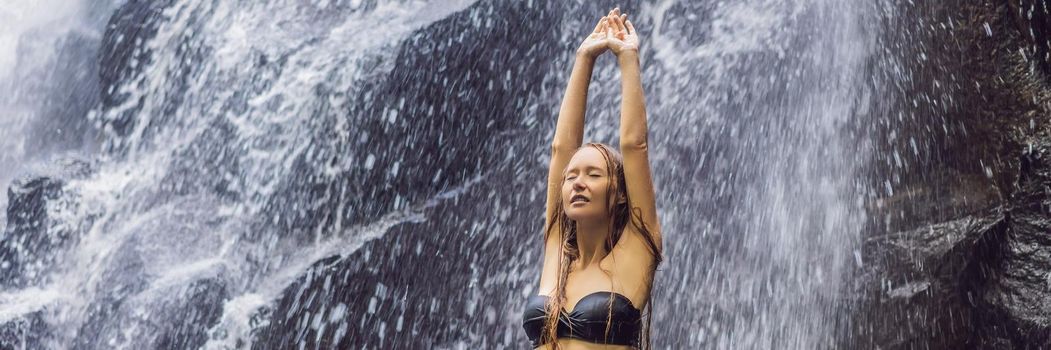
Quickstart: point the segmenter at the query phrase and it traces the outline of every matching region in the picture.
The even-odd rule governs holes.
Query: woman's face
[[[561,198],[567,216],[575,221],[600,219],[608,217],[607,202],[607,189],[611,181],[608,172],[606,163],[600,151],[593,147],[584,147],[575,153],[564,172],[564,179],[561,191]]]

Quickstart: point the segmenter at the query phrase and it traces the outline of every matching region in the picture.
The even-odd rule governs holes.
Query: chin
[[[569,207],[565,208],[565,212],[567,217],[575,221],[596,219],[602,217],[602,213],[595,212],[592,208],[588,208],[590,205],[583,208],[573,208]]]

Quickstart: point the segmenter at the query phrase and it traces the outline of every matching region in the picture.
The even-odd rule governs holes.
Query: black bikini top
[[[576,304],[571,312],[560,314],[556,332],[559,338],[575,338],[595,343],[636,346],[640,335],[641,319],[641,311],[633,306],[630,300],[623,295],[614,292],[600,291],[586,295]],[[545,320],[547,316],[546,307],[549,297],[542,295],[533,295],[528,299],[523,315],[523,327],[534,348],[541,346],[541,337],[544,332]],[[607,338],[606,334],[607,318],[611,319]],[[611,308],[609,302],[613,298]]]

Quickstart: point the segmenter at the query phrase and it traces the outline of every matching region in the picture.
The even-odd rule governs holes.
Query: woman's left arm
[[[645,224],[655,236],[654,239],[660,249],[661,242],[660,235],[661,230],[657,215],[655,203],[655,195],[650,166],[648,158],[647,119],[644,94],[641,81],[640,66],[637,51],[626,51],[617,56],[621,69],[622,80],[621,84],[622,94],[620,132],[620,147],[624,160],[624,172],[627,192],[634,207],[641,209],[641,216]]]
[[[614,17],[614,23],[622,32],[612,33],[614,36],[610,43],[625,43],[613,49],[620,67],[622,95],[620,129],[620,147],[624,160],[624,172],[627,192],[633,206],[632,211],[641,210],[641,218],[651,233],[658,250],[662,250],[661,228],[657,215],[653,182],[648,158],[647,119],[638,50],[638,37],[631,22],[624,16]]]

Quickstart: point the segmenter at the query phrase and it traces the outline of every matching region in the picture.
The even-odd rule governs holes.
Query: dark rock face
[[[873,326],[862,343],[879,344],[907,348],[925,347],[938,348],[1009,348],[1020,349],[1041,348],[1051,341],[1051,258],[1051,241],[1047,234],[1051,229],[1051,221],[1048,217],[1048,194],[1041,188],[1012,200],[1011,204],[988,212],[873,239],[865,249],[879,252],[870,263],[876,266],[862,281],[869,285],[870,307],[864,314],[875,317],[861,322]]]
[[[1047,40],[1051,34],[1051,12],[1048,1],[1042,0],[1007,0],[1009,15],[1008,21],[1012,21],[1019,33],[1025,40],[1020,46],[1034,60],[1034,64],[1040,68],[1045,75],[1051,73],[1051,57],[1048,52],[1051,48],[1051,41]]]
[[[528,195],[505,202],[500,192],[532,187],[533,183],[504,182],[518,177],[515,173],[532,167],[533,160],[515,156],[520,153],[532,153],[531,142],[547,137],[520,123],[537,112],[525,109],[544,83],[542,69],[558,58],[542,55],[531,65],[513,65],[515,52],[556,51],[542,43],[558,44],[554,32],[543,29],[557,26],[559,11],[548,8],[557,4],[514,2],[482,2],[411,35],[399,50],[397,62],[390,76],[363,91],[360,100],[374,101],[375,107],[347,114],[385,115],[385,109],[398,106],[401,98],[419,111],[434,107],[433,119],[409,121],[400,116],[393,125],[378,116],[346,133],[378,140],[395,140],[374,160],[376,169],[399,169],[406,177],[380,172],[356,171],[330,186],[350,195],[340,199],[351,212],[336,215],[350,220],[345,226],[377,220],[381,213],[405,209],[405,203],[419,203],[445,189],[472,182],[464,192],[425,210],[426,220],[395,225],[379,240],[368,242],[347,257],[332,257],[318,262],[284,292],[272,310],[268,310],[271,322],[256,333],[253,349],[281,349],[302,346],[328,348],[450,348],[461,342],[482,348],[517,347],[522,339],[510,332],[501,337],[482,333],[504,325],[519,330],[521,293],[535,290],[533,286],[520,285],[521,273],[484,273],[487,267],[507,269],[498,262],[523,262],[536,257],[526,256],[538,241],[541,223],[532,212],[512,209],[529,200]],[[291,219],[290,227],[310,227],[331,214],[308,213]],[[280,202],[324,190],[300,182]],[[460,31],[471,38],[449,45],[443,38]],[[486,255],[486,266],[468,262],[481,251]],[[481,61],[443,59],[444,57],[485,56]],[[452,239],[437,232],[466,232],[462,239]],[[473,18],[492,18],[482,28],[471,22]],[[510,246],[498,237],[513,237],[521,242]],[[483,102],[459,96],[486,96]],[[472,181],[473,174],[483,174],[484,178]],[[533,24],[520,24],[527,17]],[[428,266],[425,271],[413,266]]]
[[[72,349],[95,349],[109,341],[132,345],[136,348],[149,349],[198,349],[208,340],[208,330],[221,318],[223,301],[230,297],[223,281],[216,279],[201,279],[164,291],[169,297],[159,304],[143,305],[133,298],[147,285],[144,280],[140,279],[122,283],[115,290],[91,305],[88,310],[92,316],[78,331]],[[153,313],[150,319],[143,319],[136,315],[135,309],[146,307],[162,311]],[[129,325],[146,330],[142,336],[128,340],[126,329]]]
[[[315,144],[318,150],[296,160],[297,174],[281,185],[283,195],[272,198],[266,205],[279,219],[276,226],[295,228],[282,234],[314,231],[318,225],[332,226],[337,219],[346,227],[376,219],[382,214],[464,183],[475,175],[508,163],[518,166],[529,160],[507,156],[533,147],[530,136],[543,137],[525,121],[538,116],[528,103],[543,87],[544,69],[553,57],[537,54],[537,61],[527,65],[517,63],[516,53],[531,51],[549,52],[558,42],[551,33],[543,33],[533,26],[512,30],[525,15],[547,26],[560,19],[540,5],[498,2],[493,4],[480,3],[414,33],[399,44],[395,66],[388,76],[356,88],[354,101],[367,101],[336,112],[320,107],[318,114],[336,113],[348,121],[341,130],[334,125],[318,127]],[[362,165],[343,172],[333,182],[317,183],[313,179],[323,179],[320,169],[312,164],[337,163],[361,149],[369,149],[371,158],[361,155],[355,162]],[[307,210],[289,215],[284,209],[296,203],[312,203]],[[451,43],[443,39],[455,35],[464,35],[470,38]],[[484,26],[476,26],[473,19],[493,16]],[[332,144],[324,140],[342,139],[339,135],[351,135],[349,141]],[[315,205],[317,198],[333,197],[325,193],[337,194],[323,205]],[[350,121],[354,116],[364,116],[360,122]],[[324,95],[338,93],[334,91],[317,91]],[[484,57],[476,62],[465,57]],[[344,207],[342,212],[331,210]],[[464,57],[455,60],[446,57]]]
[[[25,177],[14,182],[8,189],[9,202],[7,216],[8,220],[7,225],[0,239],[0,288],[22,288],[28,283],[36,280],[44,270],[48,268],[58,256],[58,252],[69,245],[72,238],[72,231],[60,229],[51,229],[48,208],[64,205],[58,202],[62,196],[62,187],[65,181],[71,178],[84,176],[91,171],[89,164],[79,161],[74,160],[58,162],[59,169],[49,174]]]
[[[937,29],[923,32],[931,46],[918,48],[931,62],[913,64],[913,73],[927,83],[912,84],[910,93],[934,97],[926,103],[944,103],[937,109],[922,105],[912,111],[916,117],[905,130],[922,130],[924,125],[944,127],[945,133],[928,138],[933,156],[910,159],[921,167],[900,171],[902,194],[885,198],[872,232],[896,232],[867,238],[864,250],[866,264],[859,277],[859,305],[851,341],[856,346],[878,344],[892,348],[962,348],[1043,349],[1051,343],[1051,191],[1047,187],[1051,180],[1051,119],[1051,93],[1046,86],[1048,18],[1042,1],[1010,1],[1005,4],[926,4],[907,8],[907,13]],[[934,87],[939,80],[944,90]]]
[[[36,312],[14,320],[0,324],[0,350],[12,350],[41,348],[45,347],[41,342],[47,338],[49,330],[47,323],[43,320],[40,312]]]
[[[517,348],[523,345],[520,330],[520,304],[524,294],[535,291],[535,285],[525,283],[520,278],[527,272],[514,267],[509,273],[487,274],[480,264],[463,262],[474,252],[487,252],[492,262],[534,259],[530,252],[532,237],[521,238],[521,243],[509,248],[497,234],[529,228],[533,234],[541,229],[533,214],[513,209],[513,204],[492,201],[492,194],[501,188],[499,184],[480,182],[453,198],[425,211],[425,216],[432,219],[405,223],[392,227],[382,240],[368,242],[355,252],[344,257],[331,257],[316,263],[283,293],[272,309],[268,310],[269,325],[259,329],[254,339],[252,349],[285,349],[299,346],[329,348],[454,348],[458,346],[485,348]],[[436,226],[467,233],[468,239],[458,240],[435,234]],[[459,215],[466,211],[497,219],[479,226],[472,218]],[[427,267],[425,273],[410,269],[387,270],[383,266]],[[500,334],[492,334],[492,329],[511,328]],[[498,177],[511,175],[502,171],[492,175]]]
[[[162,22],[158,20],[163,10],[173,4],[174,0],[154,1],[132,0],[123,5],[111,16],[106,28],[98,58],[99,83],[101,96],[101,107],[111,108],[127,102],[129,96],[119,90],[119,84],[134,77],[152,58],[152,52],[144,45],[156,35],[158,27]],[[124,135],[133,122],[138,108],[130,108],[115,119],[102,122],[118,135]]]
[[[175,311],[173,316],[165,319],[165,324],[158,325],[158,332],[159,336],[155,346],[160,349],[194,349],[199,348],[207,341],[209,328],[217,322],[222,315],[223,301],[227,300],[229,296],[225,284],[217,279],[203,279],[192,283],[186,288],[180,300],[185,300]]]
[[[0,290],[15,290],[40,281],[55,262],[61,258],[63,253],[76,239],[73,231],[51,227],[53,221],[49,213],[49,208],[63,207],[63,187],[66,181],[85,176],[92,171],[89,164],[78,160],[63,160],[56,162],[54,169],[46,170],[36,175],[30,175],[14,182],[8,189],[9,204],[7,214],[7,226],[0,237]],[[0,324],[0,349],[39,348],[41,342],[49,337],[51,331],[39,310]]]
[[[37,272],[33,271],[38,259],[35,253],[45,253],[62,240],[60,237],[51,238],[47,234],[47,202],[58,198],[62,183],[52,178],[42,177],[19,180],[12,184],[8,191],[9,200],[8,221],[8,228],[0,245],[0,279],[5,287],[21,287],[29,276],[36,276]]]
[[[989,255],[994,251],[996,244],[1004,238],[1006,231],[1005,217],[993,214],[987,217],[962,219],[889,235],[869,242],[866,250],[882,252],[869,263],[887,270],[873,271],[862,280],[870,287],[871,308],[862,314],[873,318],[861,321],[872,327],[861,344],[883,344],[893,347],[913,348],[919,346],[929,346],[933,348],[959,348],[975,344],[973,331],[978,311],[971,304],[980,294],[981,283],[987,276]]]

